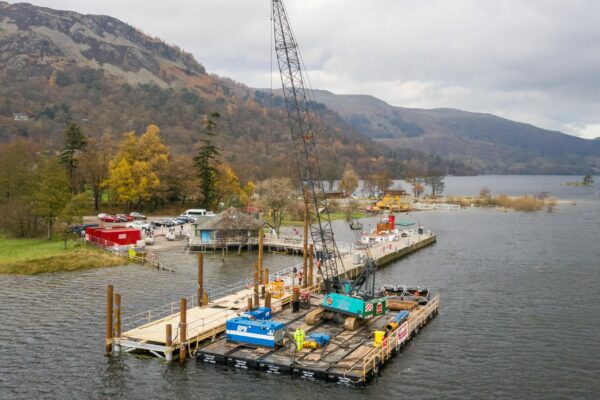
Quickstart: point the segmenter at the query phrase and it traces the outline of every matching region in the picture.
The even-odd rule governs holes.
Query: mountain
[[[292,147],[283,100],[229,79],[208,73],[189,53],[109,16],[88,15],[39,7],[24,3],[10,4],[0,0],[0,143],[24,136],[46,151],[55,151],[60,147],[65,126],[72,121],[78,123],[86,134],[96,136],[108,133],[116,137],[126,131],[143,131],[149,123],[160,125],[163,138],[176,154],[190,154],[194,152],[202,135],[204,115],[216,111],[220,113],[218,141],[225,161],[231,165],[242,179],[262,179],[272,176],[296,176],[296,167],[290,154]],[[547,133],[533,127],[494,117],[451,110],[417,110],[394,108],[370,96],[337,96],[325,91],[316,91],[317,99],[324,104],[314,103],[315,124],[319,133],[319,146],[323,175],[328,180],[339,178],[345,165],[350,164],[363,176],[385,170],[398,178],[415,166],[422,170],[435,167],[454,175],[474,174],[482,171],[520,173],[595,172],[598,164],[597,146],[573,144],[579,139],[556,133]]]
[[[286,113],[281,104],[272,108],[264,94],[232,80],[207,73],[204,67],[189,54],[175,46],[169,45],[109,16],[88,15],[39,7],[24,3],[11,4],[0,1],[0,143],[19,137],[27,137],[48,152],[60,148],[65,125],[70,122],[78,123],[86,134],[99,136],[107,132],[115,136],[130,130],[143,131],[150,122],[159,125],[163,137],[175,153],[193,153],[202,134],[203,119],[206,114],[216,111],[220,113],[218,141],[225,161],[233,166],[241,179],[261,179],[271,176],[296,176],[296,168],[290,153],[292,148]],[[407,162],[414,159],[427,163],[429,156],[416,151],[400,149],[390,150],[354,130],[335,113],[323,106],[316,110],[323,174],[329,180],[339,178],[343,166],[349,163],[362,175],[386,169],[396,176],[402,176]],[[456,174],[474,172],[456,163],[447,163],[447,170]]]
[[[336,112],[357,131],[391,148],[408,148],[439,156],[443,158],[460,160],[472,167],[485,173],[510,174],[580,174],[600,172],[600,141],[583,139],[559,132],[541,129],[528,124],[516,122],[488,114],[467,112],[454,109],[417,109],[394,107],[372,96],[360,95],[337,95],[327,91],[314,90],[314,98]]]

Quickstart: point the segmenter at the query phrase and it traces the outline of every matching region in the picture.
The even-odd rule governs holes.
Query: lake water
[[[110,282],[123,297],[124,315],[173,301],[195,291],[195,257],[178,252],[164,260],[177,268],[175,273],[134,266],[24,277],[0,275],[0,399],[99,399],[116,398],[139,399],[250,399],[279,398],[283,399],[434,398],[589,399],[600,398],[600,178],[595,187],[571,187],[562,185],[573,177],[486,176],[447,179],[446,194],[477,194],[482,185],[490,188],[493,194],[523,195],[546,191],[569,202],[560,203],[554,213],[522,213],[473,208],[459,211],[439,211],[412,213],[399,218],[415,220],[438,234],[438,243],[378,271],[378,282],[425,285],[436,289],[441,295],[441,312],[406,349],[384,369],[382,377],[365,389],[352,389],[324,383],[313,383],[206,366],[190,361],[185,365],[167,364],[156,358],[127,355],[106,358],[103,354],[105,291]],[[219,255],[206,255],[206,281],[210,288],[247,278],[256,254],[229,255],[223,264]],[[296,261],[281,255],[267,255],[265,262],[274,271]],[[350,234],[342,223],[336,223],[339,238],[349,240]],[[374,226],[374,219],[364,221]]]

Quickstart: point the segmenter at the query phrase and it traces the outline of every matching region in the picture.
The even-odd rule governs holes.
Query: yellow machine
[[[398,196],[385,195],[384,197],[373,206],[372,210],[375,211],[387,210],[392,211],[405,211],[410,209],[409,203],[404,201]]]

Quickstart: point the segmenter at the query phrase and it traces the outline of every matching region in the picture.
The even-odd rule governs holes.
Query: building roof
[[[231,207],[226,210],[216,215],[216,216],[196,221],[197,229],[206,230],[221,230],[236,229],[257,230],[264,226],[265,222],[257,219],[235,208]]]

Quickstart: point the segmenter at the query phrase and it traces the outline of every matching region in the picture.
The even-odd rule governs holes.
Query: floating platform
[[[381,345],[374,346],[374,331],[383,330],[387,322],[396,315],[397,311],[389,311],[386,315],[370,319],[354,331],[344,330],[342,317],[323,321],[313,326],[307,325],[304,321],[305,314],[320,304],[320,296],[315,296],[311,305],[294,314],[289,306],[282,309],[273,319],[286,323],[286,332],[283,346],[279,348],[252,347],[242,344],[228,342],[224,337],[219,337],[212,343],[197,349],[195,353],[197,362],[207,365],[224,365],[237,369],[302,379],[309,381],[325,381],[348,385],[362,386],[372,381],[386,362],[400,352],[409,340],[413,337],[432,319],[439,313],[439,296],[435,296],[425,305],[413,309],[406,321],[384,339]],[[330,335],[332,341],[323,349],[312,349],[306,348],[296,351],[292,335],[297,328],[305,330],[307,334],[314,332],[321,332]]]
[[[178,337],[178,328],[180,321],[179,307],[177,301],[154,309],[123,317],[123,332],[112,339],[122,352],[139,351],[148,352],[162,358],[168,358],[181,344]],[[226,320],[237,315],[245,310],[248,298],[253,296],[253,291],[247,287],[240,285],[231,290],[211,296],[209,305],[199,306],[197,296],[189,296],[187,304],[187,334],[184,344],[193,350],[213,340],[225,331]],[[433,233],[405,237],[401,237],[396,240],[375,244],[369,249],[378,267],[390,263],[436,242],[436,237]],[[283,296],[271,301],[275,313],[291,302],[295,266],[270,274],[269,280],[282,279],[285,283]],[[357,278],[365,264],[355,262],[355,254],[364,255],[364,250],[352,249],[342,256],[343,264],[339,271],[340,275],[349,279]],[[316,274],[313,286],[301,290],[315,294],[321,290],[321,277]],[[172,345],[168,346],[165,333],[167,325],[171,325],[173,329]],[[262,298],[258,305],[265,305]],[[281,319],[278,314],[275,319]]]

